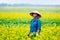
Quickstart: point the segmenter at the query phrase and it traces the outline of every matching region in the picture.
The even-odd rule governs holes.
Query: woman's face
[[[33,17],[36,17],[38,15],[35,13],[34,12]]]

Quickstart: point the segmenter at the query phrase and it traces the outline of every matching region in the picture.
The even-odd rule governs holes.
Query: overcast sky
[[[35,4],[46,5],[60,5],[60,0],[0,0],[0,3],[4,3],[13,4],[15,3],[20,4],[18,3],[25,4]]]

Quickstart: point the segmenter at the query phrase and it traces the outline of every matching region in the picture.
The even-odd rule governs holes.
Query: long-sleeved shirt
[[[41,22],[39,18],[35,18],[37,19],[33,18],[31,21],[30,28],[30,32],[37,32],[37,30],[41,28]]]

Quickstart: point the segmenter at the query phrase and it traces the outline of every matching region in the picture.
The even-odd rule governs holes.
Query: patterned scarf
[[[35,21],[40,17],[34,17],[33,20]]]

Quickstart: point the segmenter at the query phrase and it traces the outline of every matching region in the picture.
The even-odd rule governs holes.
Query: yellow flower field
[[[0,12],[0,18],[32,18],[29,14],[29,12]],[[60,13],[52,13],[54,12],[50,13],[50,12],[45,13],[41,12],[42,18],[40,19],[46,19],[51,18],[56,19],[60,19]]]
[[[19,26],[19,25],[16,27],[12,26],[9,28],[4,26],[0,26],[0,40],[31,40],[30,38],[27,37],[27,35],[29,31],[30,27],[29,29],[29,25],[24,25],[26,26],[25,28],[23,24],[23,26]],[[60,40],[60,26],[55,26],[49,27],[45,26],[45,27],[46,28],[42,27],[42,30],[39,37],[33,37],[33,39],[32,40],[55,40]]]
[[[30,38],[27,35],[29,33],[29,30],[30,30],[30,24],[28,24],[29,22],[27,23],[27,20],[26,19],[28,19],[28,21],[30,21],[33,18],[29,15],[30,12],[0,12],[0,40],[60,40],[60,26],[57,26],[57,23],[59,24],[58,22],[60,21],[56,21],[57,23],[53,22],[53,19],[55,21],[55,20],[60,20],[60,12],[58,13],[56,12],[54,13],[54,12],[46,12],[44,13],[44,12],[40,12],[42,16],[41,20],[42,20],[42,23],[45,20],[46,21],[47,18],[48,22],[50,22],[49,20],[51,20],[52,23],[51,24],[48,24],[48,23],[47,24],[43,24],[41,29],[42,29],[40,35],[36,37],[32,37],[32,39]],[[20,20],[19,21],[17,20],[16,21],[11,19],[22,19],[22,20],[26,20],[26,22],[27,24],[24,24],[25,23],[21,24],[21,23],[18,23]],[[9,19],[13,21],[9,21]],[[30,35],[31,36],[33,33]],[[17,21],[17,23],[15,23]],[[2,19],[4,19],[2,20]],[[3,21],[1,22],[1,21]],[[12,22],[10,23],[10,22]],[[18,25],[16,26],[16,25]],[[52,19],[52,20],[51,19]],[[7,20],[8,20],[8,21]],[[13,23],[14,23],[14,24]],[[36,33],[37,34],[37,33]]]

